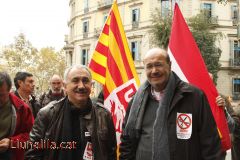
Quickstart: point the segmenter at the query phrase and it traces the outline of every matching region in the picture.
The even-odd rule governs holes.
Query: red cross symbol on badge
[[[177,118],[177,125],[182,129],[188,129],[191,125],[192,121],[190,117],[186,114],[180,114]]]

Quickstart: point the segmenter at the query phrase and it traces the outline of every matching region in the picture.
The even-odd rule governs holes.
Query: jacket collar
[[[47,97],[50,98],[51,98],[51,97],[53,93],[51,89],[48,89],[50,90],[46,93],[45,91]],[[59,96],[63,96],[64,98],[64,93],[62,89],[61,92],[59,95]]]
[[[87,107],[90,107],[90,110],[89,108],[87,109],[84,110],[86,111],[82,111],[86,113],[83,115],[84,120],[85,119],[90,120],[92,116],[91,115],[92,111],[93,107],[92,109],[93,105],[91,99],[89,98],[87,103]],[[70,108],[71,107],[73,109],[73,105],[69,100],[67,97],[67,102]],[[76,109],[77,108],[74,109],[75,111]]]
[[[24,104],[24,102],[19,98],[15,95],[13,94],[15,93],[9,93],[9,96],[12,103],[15,107],[15,108],[20,109]]]
[[[192,87],[191,85],[183,81],[173,72],[176,79],[176,85],[175,85],[176,87],[174,89],[175,94],[173,98],[172,102],[170,106],[168,115],[169,115],[171,111],[175,108],[177,103],[183,98],[185,94],[191,93],[193,92]]]

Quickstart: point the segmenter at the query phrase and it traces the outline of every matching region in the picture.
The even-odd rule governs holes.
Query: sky
[[[69,17],[69,0],[0,0],[0,46],[4,46],[9,44],[14,43],[14,37],[18,36],[20,32],[21,33],[25,33],[26,39],[30,41],[35,48],[39,49],[45,47],[54,47],[57,51],[61,49],[64,45],[64,35],[68,34],[69,30],[67,24]]]

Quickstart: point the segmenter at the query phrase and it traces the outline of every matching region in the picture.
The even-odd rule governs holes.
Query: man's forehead
[[[70,78],[79,77],[85,77],[90,78],[90,76],[87,70],[83,68],[74,68],[69,72],[68,77],[68,78],[72,77]]]
[[[144,62],[145,64],[158,62],[162,62],[166,61],[166,56],[164,54],[160,54],[156,55],[157,54],[150,56],[146,58],[145,58]]]
[[[33,76],[28,76],[30,77],[26,77],[26,80],[33,81],[34,81],[34,80]]]
[[[167,58],[165,57],[167,57],[167,52],[164,50],[159,48],[155,48],[150,50],[146,53],[146,54],[144,58],[144,62],[145,61],[153,59],[157,59],[163,57]]]
[[[51,81],[61,81],[61,77],[58,75],[53,75],[53,78],[52,76]]]
[[[61,79],[55,78],[56,79],[52,79],[51,82],[61,82]]]

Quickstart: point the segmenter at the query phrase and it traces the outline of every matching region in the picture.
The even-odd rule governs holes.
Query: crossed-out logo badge
[[[179,139],[189,139],[191,137],[192,131],[192,114],[188,113],[177,113],[176,123],[176,127],[177,137]]]

